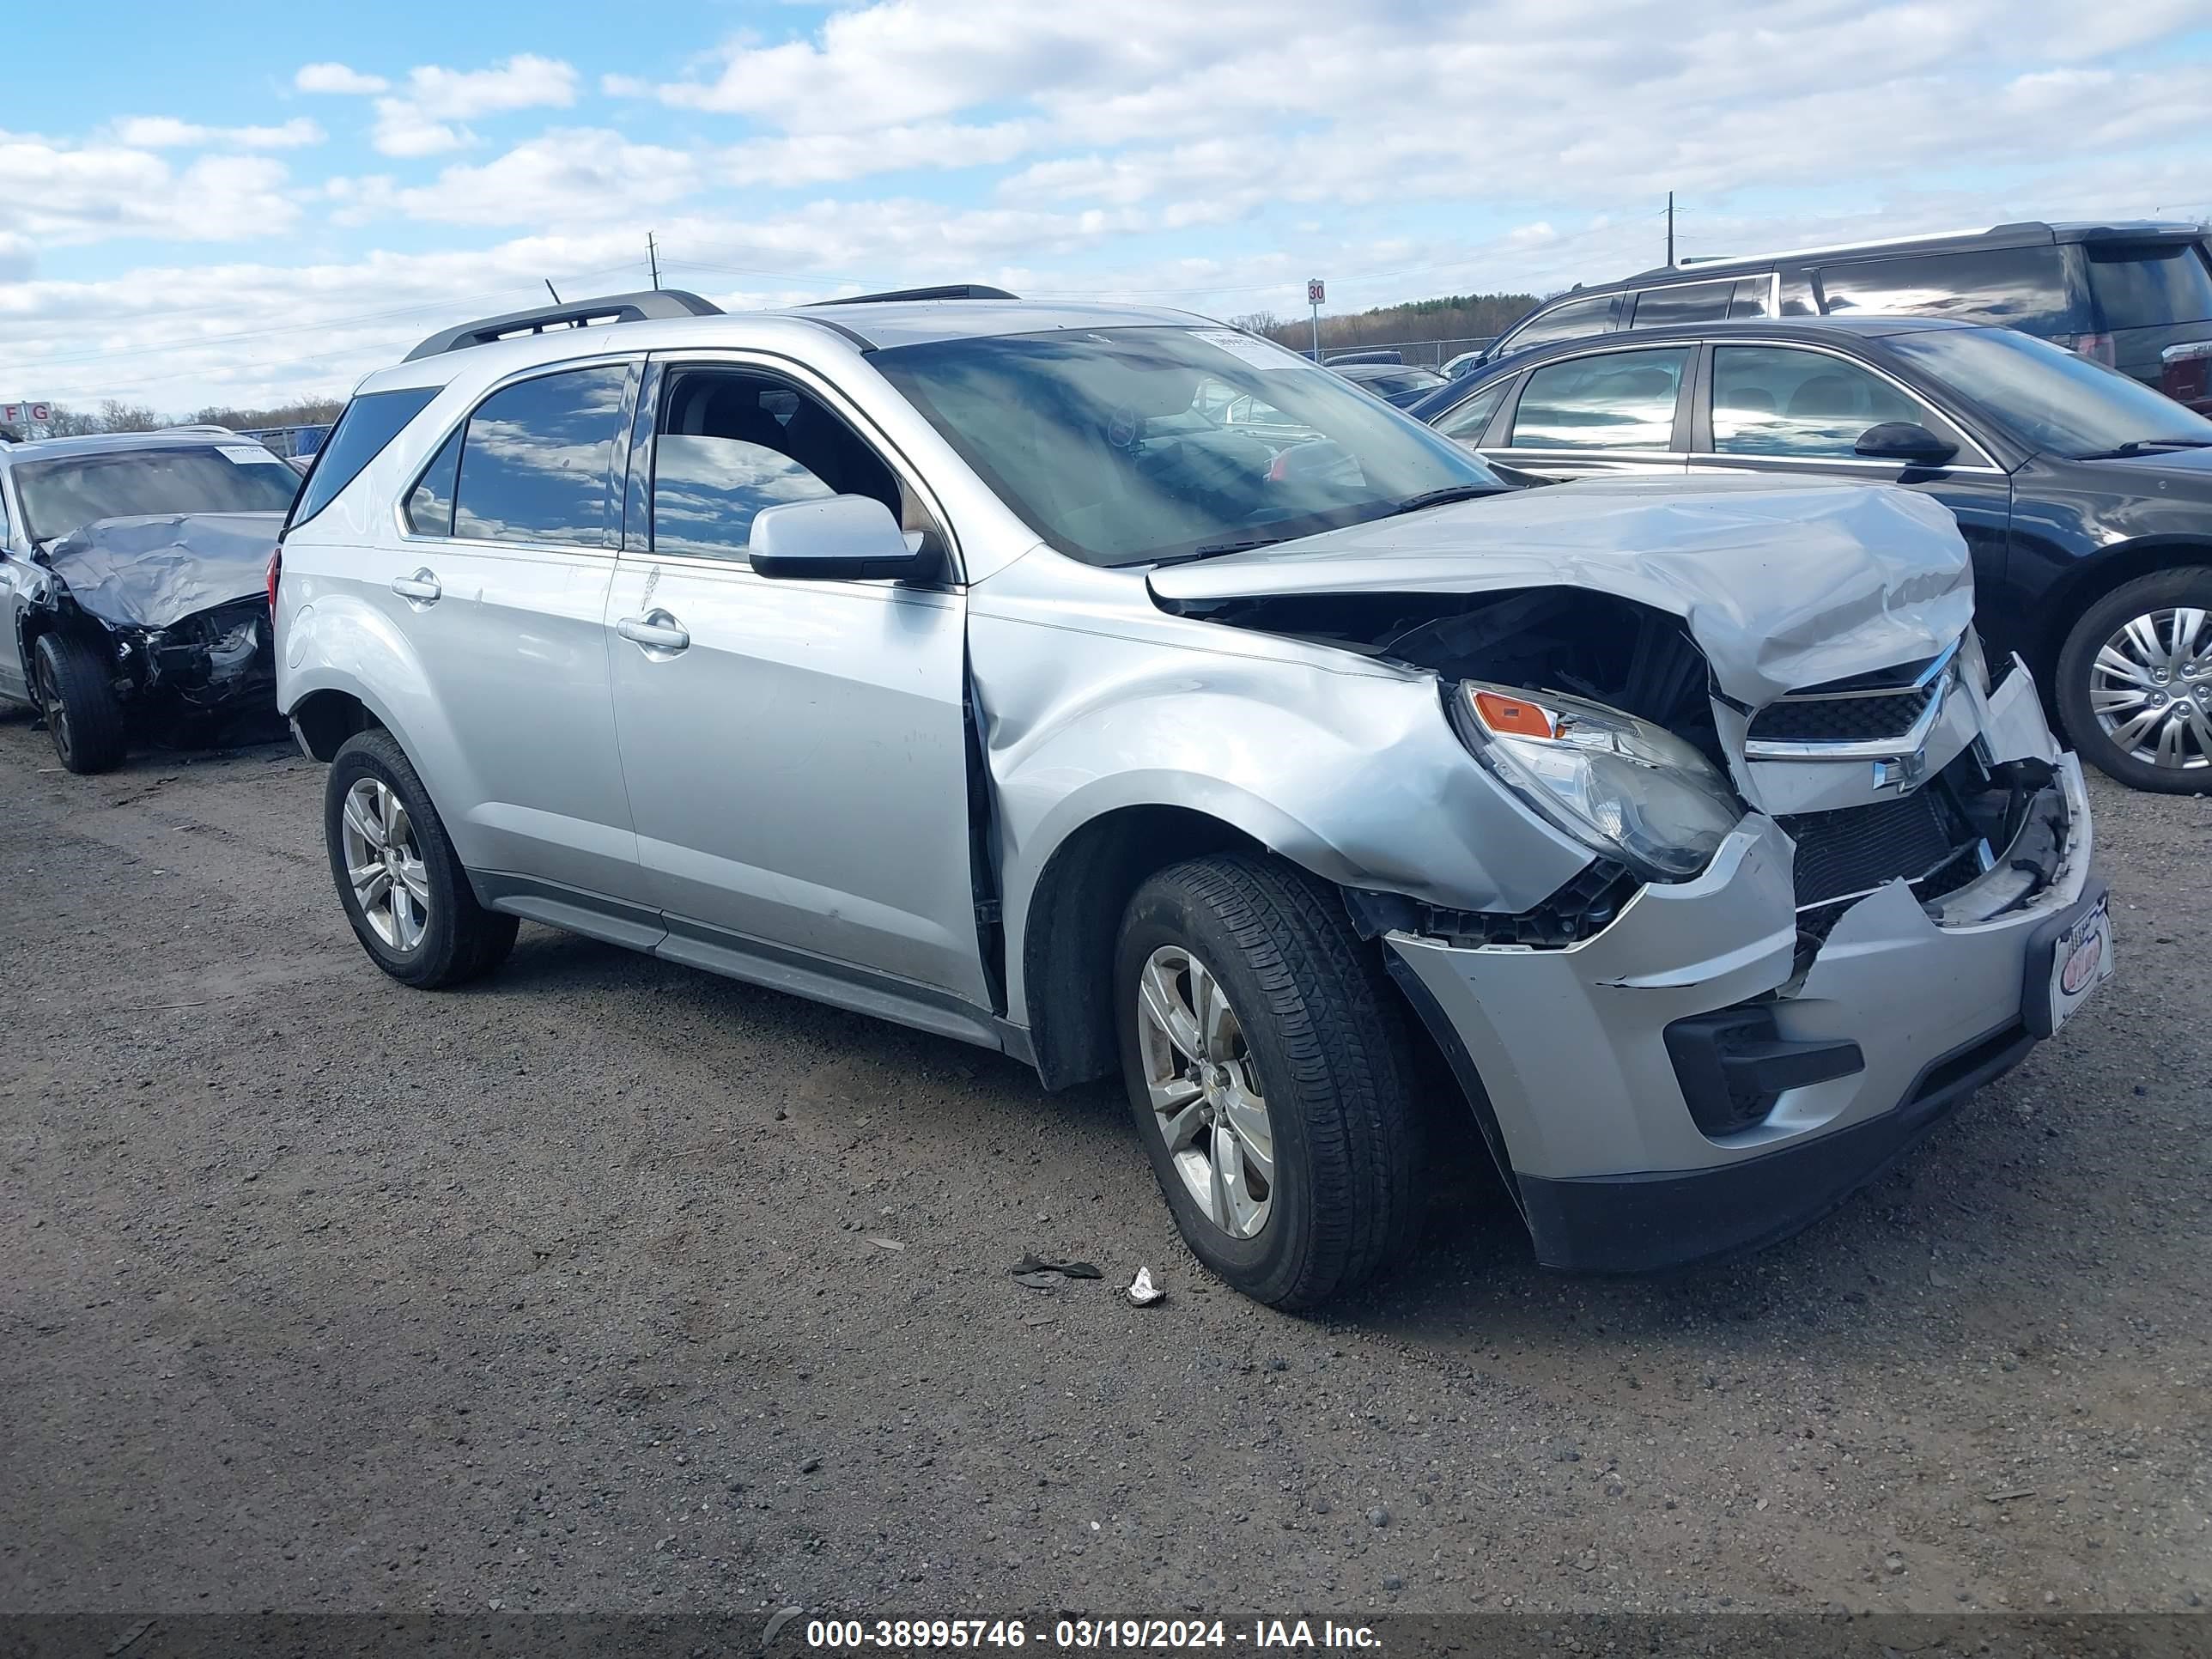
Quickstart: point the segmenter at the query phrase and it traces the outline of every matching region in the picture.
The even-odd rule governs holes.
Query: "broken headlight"
[[[1698,873],[1742,816],[1742,809],[1724,778],[1695,747],[1656,726],[1607,707],[1573,697],[1468,681],[1454,688],[1454,714],[1478,759],[1557,826],[1601,853],[1620,859],[1647,878],[1676,882]]]

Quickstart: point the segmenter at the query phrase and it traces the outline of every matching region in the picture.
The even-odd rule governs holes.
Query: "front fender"
[[[1435,676],[1382,665],[1347,653],[1170,617],[1126,633],[1036,624],[988,611],[971,615],[971,665],[978,722],[994,797],[1010,973],[1018,979],[1030,902],[1051,856],[1085,825],[1123,807],[1171,805],[1210,815],[1328,880],[1341,884],[1398,892],[1452,908],[1517,913],[1540,903],[1590,862],[1589,852],[1537,818],[1488,778],[1449,727]]]

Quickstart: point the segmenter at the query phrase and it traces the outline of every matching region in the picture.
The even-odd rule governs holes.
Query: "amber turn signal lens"
[[[1534,703],[1484,690],[1474,694],[1474,701],[1477,714],[1486,728],[1497,734],[1548,738],[1556,736],[1555,722],[1549,713]]]

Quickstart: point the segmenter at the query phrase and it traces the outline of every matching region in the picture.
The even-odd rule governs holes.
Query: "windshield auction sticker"
[[[1222,349],[1248,363],[1264,370],[1279,371],[1298,366],[1307,361],[1282,349],[1231,330],[1197,330],[1195,337]]]

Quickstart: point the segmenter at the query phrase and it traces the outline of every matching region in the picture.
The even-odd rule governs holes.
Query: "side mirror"
[[[1891,461],[1918,467],[1941,467],[1958,453],[1958,447],[1942,439],[1923,426],[1912,422],[1892,422],[1878,424],[1862,434],[1855,446],[1856,453],[1862,458]]]
[[[747,556],[754,571],[773,578],[822,580],[901,577],[919,574],[931,562],[931,555],[911,547],[890,511],[879,501],[866,496],[842,495],[826,498],[781,503],[761,510],[751,523]]]

